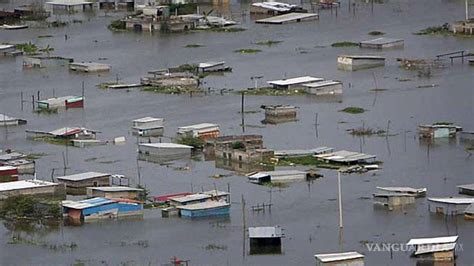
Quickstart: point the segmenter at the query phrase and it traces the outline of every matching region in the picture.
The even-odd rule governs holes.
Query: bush
[[[181,137],[178,141],[179,145],[180,144],[191,146],[195,148],[196,149],[202,149],[204,146],[204,141],[199,138],[195,137]]]

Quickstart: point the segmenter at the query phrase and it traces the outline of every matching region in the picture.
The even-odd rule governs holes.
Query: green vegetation
[[[187,137],[182,137],[178,139],[177,143],[194,147],[196,149],[203,149],[205,142],[199,138],[195,137],[191,137],[185,136]]]
[[[371,31],[367,34],[373,36],[378,36],[385,35],[385,33],[381,31]]]
[[[34,54],[38,52],[38,47],[30,42],[26,43],[15,44],[15,48],[18,50],[22,51],[27,54],[29,55]]]
[[[433,125],[453,125],[453,123],[451,122],[444,121],[441,121],[433,123]]]
[[[57,114],[58,112],[58,108],[39,108],[33,111],[38,114],[44,114],[48,115],[53,114]]]
[[[36,160],[42,157],[48,155],[45,153],[32,153],[28,154],[25,158],[25,159],[30,160]]]
[[[64,138],[57,138],[50,136],[39,136],[37,137],[33,137],[33,140],[38,141],[43,141],[51,144],[60,145],[72,145],[72,141],[70,139]]]
[[[367,110],[359,107],[347,107],[341,110],[339,110],[339,112],[343,112],[351,114],[360,114],[365,112]]]
[[[235,142],[233,142],[231,146],[233,150],[234,149],[243,149],[245,148],[245,144],[243,142],[237,141]]]
[[[346,131],[350,132],[348,133],[354,136],[371,136],[375,135],[380,136],[385,136],[386,134],[386,130],[368,128],[364,127],[359,127],[361,128],[349,129]]]
[[[261,52],[263,50],[257,49],[247,48],[245,49],[238,49],[234,51],[235,53],[248,54],[253,54]]]
[[[97,85],[98,88],[103,89],[108,89],[110,85],[117,85],[117,83],[115,82],[103,82],[105,83],[101,83]]]
[[[13,235],[8,242],[8,244],[15,245],[19,244],[26,245],[37,246],[48,249],[54,251],[59,251],[63,252],[67,251],[71,251],[77,248],[77,244],[74,242],[67,243],[61,244],[54,244],[42,241],[38,241],[31,239],[24,238],[20,235],[19,234],[17,235]]]
[[[108,26],[107,28],[112,31],[122,31],[126,30],[126,25],[125,21],[119,20],[113,20]]]
[[[171,68],[176,72],[184,72],[197,73],[198,69],[198,65],[196,64],[182,64],[175,68]]]
[[[226,32],[230,33],[237,32],[241,32],[246,30],[245,28],[233,27],[212,27],[204,30],[215,32]]]
[[[343,166],[342,164],[326,163],[322,161],[318,160],[312,156],[301,156],[297,157],[287,157],[279,159],[277,163],[277,166],[289,166],[296,165],[311,166],[315,166],[319,168],[335,169],[339,169]]]
[[[64,27],[68,25],[68,23],[66,22],[58,21],[54,21],[50,23],[50,26],[53,27]]]
[[[189,3],[185,4],[170,4],[169,6],[169,10],[170,14],[176,14],[176,11],[178,15],[183,15],[196,13],[197,9],[197,4],[195,3]]]
[[[337,42],[330,45],[333,47],[339,48],[342,47],[355,47],[359,46],[359,43],[346,41],[342,41],[344,42]]]
[[[260,87],[262,88],[253,89],[249,89],[245,91],[246,96],[247,95],[268,96],[282,96],[301,95],[305,95],[308,93],[304,90],[290,89],[275,89],[271,87]],[[233,93],[240,94],[241,94],[240,90]]]
[[[197,48],[204,47],[204,45],[195,43],[193,44],[188,44],[183,47],[185,48]]]
[[[440,26],[436,26],[425,28],[413,34],[417,35],[453,35],[453,33],[450,29],[450,27],[448,23],[447,23]]]
[[[193,93],[202,93],[202,91],[201,90],[194,87],[178,86],[146,86],[142,88],[142,91],[158,93],[167,94],[174,94]]]
[[[61,210],[60,206],[59,201],[47,200],[35,198],[27,195],[22,195],[18,196],[12,196],[4,200],[0,208],[0,217],[10,219],[35,219],[52,218],[57,219],[61,218]]]
[[[54,36],[52,35],[40,35],[38,36],[36,37],[41,39],[42,38],[51,38]]]
[[[263,45],[270,46],[278,44],[282,42],[283,41],[271,40],[266,40],[262,41],[258,41],[253,44],[259,45]]]

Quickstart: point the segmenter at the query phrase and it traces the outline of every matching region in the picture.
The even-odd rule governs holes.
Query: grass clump
[[[235,53],[248,54],[255,54],[263,51],[259,49],[248,48],[244,48],[246,49],[238,49],[234,51]]]
[[[378,36],[385,35],[385,33],[381,31],[371,31],[367,34],[373,36]]]
[[[30,42],[27,43],[23,43],[17,44],[16,43],[15,48],[18,50],[22,51],[27,54],[29,55],[34,54],[38,52],[38,47],[34,44]]]
[[[26,155],[25,159],[28,160],[36,160],[41,158],[42,157],[48,155],[45,153],[31,153],[27,155]]]
[[[183,47],[185,48],[197,48],[204,47],[204,45],[195,43],[193,44],[188,44]]]
[[[331,44],[332,47],[340,48],[343,47],[355,47],[359,46],[359,43],[346,41],[342,41],[344,42],[336,42]]]
[[[288,157],[280,158],[277,163],[278,166],[291,166],[295,165],[310,166],[314,166],[319,168],[334,169],[340,169],[343,165],[336,164],[332,163],[327,163],[317,159],[313,156],[307,155],[308,156]]]
[[[18,196],[11,196],[4,200],[0,209],[0,217],[10,219],[34,219],[53,218],[57,219],[61,217],[61,209],[59,201],[47,200],[35,198],[27,195],[20,195]]]
[[[453,125],[453,123],[451,122],[444,121],[441,121],[433,123],[433,125]]]
[[[339,112],[343,112],[351,114],[360,114],[365,112],[367,110],[360,107],[347,107],[341,110],[339,110]]]
[[[360,128],[349,129],[346,131],[350,132],[348,133],[354,136],[371,136],[375,135],[380,136],[384,136],[386,135],[386,131],[385,130],[369,128],[364,127],[360,127]]]
[[[212,27],[208,29],[206,29],[206,30],[214,32],[225,32],[229,33],[236,32],[241,32],[246,30],[245,28],[233,27]]]
[[[193,93],[201,93],[202,91],[198,89],[192,87],[180,86],[146,86],[142,88],[142,91],[158,93],[167,94],[174,94]]]
[[[178,139],[177,143],[194,147],[194,149],[203,149],[205,142],[201,139],[196,137],[186,136]]]
[[[254,88],[246,90],[245,93],[246,95],[263,96],[284,96],[301,95],[305,95],[308,93],[304,90],[292,89],[285,89],[287,90],[281,89],[275,89],[271,87],[263,87],[255,89]],[[241,94],[241,92],[237,91],[236,94]]]
[[[413,34],[418,35],[450,35],[454,33],[452,31],[451,33],[450,27],[448,23],[446,23],[440,26],[438,26],[428,27],[419,31]]]
[[[259,45],[263,45],[270,46],[278,44],[282,42],[283,41],[273,40],[265,40],[261,41],[258,41],[253,44]]]
[[[119,20],[114,20],[109,24],[107,28],[112,31],[122,31],[126,30],[126,25],[125,21]]]
[[[40,109],[36,109],[34,112],[38,114],[47,114],[45,115],[57,114],[58,112],[58,108],[38,108]]]
[[[227,246],[225,245],[209,244],[204,247],[207,250],[223,250],[221,251],[227,250]]]

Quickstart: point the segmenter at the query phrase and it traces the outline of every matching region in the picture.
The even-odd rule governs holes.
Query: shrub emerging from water
[[[183,137],[179,138],[177,142],[180,144],[191,146],[195,148],[196,149],[202,149],[204,146],[204,141],[199,138],[195,137],[187,136],[185,137]]]
[[[344,42],[337,42],[330,45],[333,47],[339,48],[342,47],[355,47],[359,46],[359,43],[346,41],[342,41]]]
[[[347,107],[341,110],[338,111],[343,112],[351,114],[360,114],[365,112],[366,110],[364,108],[358,107]]]
[[[126,29],[126,25],[125,21],[119,20],[114,20],[108,25],[108,29],[114,31],[121,31]]]
[[[385,35],[385,33],[381,31],[371,31],[367,34],[373,36],[378,36]]]
[[[245,49],[238,49],[234,51],[235,53],[248,54],[253,54],[261,52],[261,50],[260,49],[256,49],[249,48]]]

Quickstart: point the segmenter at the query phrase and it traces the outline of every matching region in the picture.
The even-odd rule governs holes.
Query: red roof
[[[154,201],[159,202],[164,202],[169,201],[169,200],[171,197],[186,196],[194,193],[188,192],[182,192],[180,193],[170,194],[159,196],[155,196],[153,197]]]

